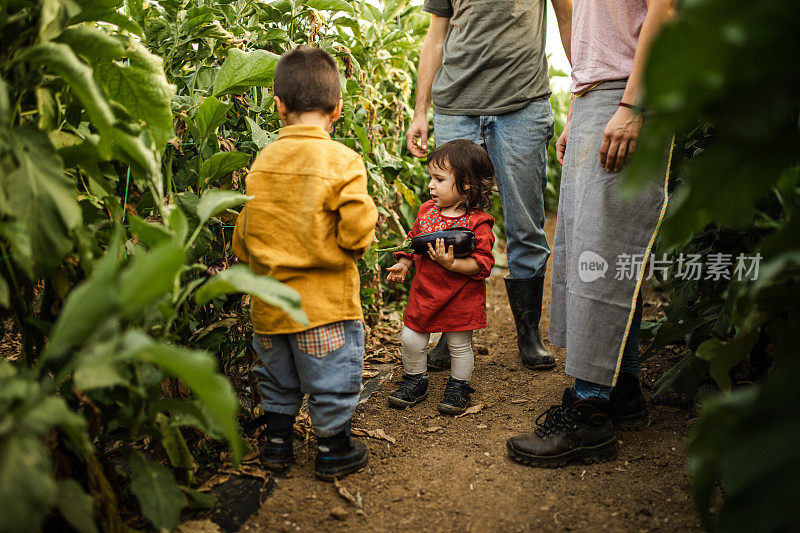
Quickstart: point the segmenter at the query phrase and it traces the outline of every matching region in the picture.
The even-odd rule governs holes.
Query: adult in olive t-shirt
[[[414,156],[423,157],[427,149],[428,123],[427,113],[432,101],[434,133],[438,146],[454,139],[469,139],[483,146],[493,163],[504,214],[510,275],[506,279],[506,288],[517,329],[518,345],[523,362],[534,369],[552,368],[556,361],[543,343],[539,331],[544,276],[550,249],[544,231],[544,193],[547,183],[546,169],[547,145],[553,134],[553,118],[548,98],[550,91],[545,50],[546,0],[425,0],[423,10],[431,14],[431,23],[420,55],[415,112],[407,137],[407,147]],[[561,39],[569,58],[572,0],[551,0],[558,19]],[[441,368],[450,363],[446,347],[442,344],[429,357],[429,368]]]

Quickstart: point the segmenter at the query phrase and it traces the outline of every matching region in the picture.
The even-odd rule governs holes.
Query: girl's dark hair
[[[466,205],[467,210],[474,209],[487,209],[491,204],[491,196],[494,184],[494,169],[491,161],[483,148],[470,140],[462,139],[456,139],[436,148],[427,158],[427,166],[434,166],[444,170],[449,170],[454,174],[456,190],[461,194],[467,196]]]

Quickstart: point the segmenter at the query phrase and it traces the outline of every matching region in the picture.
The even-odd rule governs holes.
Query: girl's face
[[[456,180],[455,176],[448,166],[445,170],[434,165],[429,165],[428,169],[431,178],[429,184],[429,192],[437,207],[442,208],[454,206],[466,200],[467,196],[459,193],[456,187]]]

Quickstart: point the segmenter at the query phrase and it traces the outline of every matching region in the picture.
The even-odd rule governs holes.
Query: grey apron
[[[636,296],[648,271],[648,266],[632,269],[633,264],[647,265],[650,252],[667,204],[667,160],[659,173],[663,178],[637,193],[632,200],[623,199],[619,191],[623,178],[622,173],[608,173],[600,166],[599,152],[605,127],[618,108],[626,83],[622,80],[605,82],[576,99],[563,167],[553,253],[549,341],[557,346],[566,348],[566,373],[576,378],[604,385],[614,385],[633,316]]]

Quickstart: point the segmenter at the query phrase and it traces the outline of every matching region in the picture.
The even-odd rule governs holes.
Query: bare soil
[[[481,411],[458,418],[440,415],[435,408],[442,395],[447,372],[432,373],[430,398],[407,411],[388,407],[386,397],[402,374],[402,366],[394,368],[394,376],[361,405],[354,416],[354,426],[368,431],[382,430],[389,439],[363,437],[371,454],[367,468],[342,480],[339,488],[316,479],[313,473],[314,446],[312,441],[301,447],[296,464],[285,477],[277,477],[278,490],[244,526],[243,531],[318,531],[337,530],[364,531],[592,531],[604,529],[619,531],[676,531],[699,530],[689,494],[684,443],[691,412],[653,405],[651,426],[640,432],[618,432],[619,456],[615,462],[588,465],[578,462],[559,469],[532,468],[515,463],[506,456],[506,439],[515,434],[532,430],[536,416],[560,399],[564,389],[573,381],[564,374],[565,351],[551,346],[559,363],[553,371],[537,372],[526,369],[518,358],[513,320],[503,286],[502,270],[488,280],[488,328],[476,333],[476,343],[489,349],[486,355],[476,354],[473,405],[483,404]],[[641,371],[646,395],[650,395],[653,382],[672,364],[675,354],[667,351],[654,356]],[[649,289],[645,293],[645,319],[659,314],[659,296]],[[390,338],[371,345],[368,350],[399,351],[399,342]],[[542,331],[547,333],[549,310],[549,290],[544,303]],[[361,510],[339,494],[344,489],[361,502]],[[545,227],[551,243],[556,219],[551,215]]]

